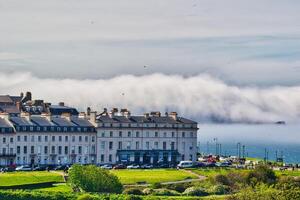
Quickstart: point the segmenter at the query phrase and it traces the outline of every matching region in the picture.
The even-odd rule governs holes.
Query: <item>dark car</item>
[[[33,167],[33,171],[44,171],[48,168],[45,166],[38,166],[34,168]]]
[[[60,165],[56,167],[55,166],[54,170],[64,170],[68,167],[65,165]]]
[[[118,164],[114,166],[113,169],[125,169],[128,167],[126,165],[122,164]]]

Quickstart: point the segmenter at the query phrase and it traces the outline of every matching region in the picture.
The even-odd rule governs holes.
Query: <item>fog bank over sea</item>
[[[285,162],[290,163],[300,163],[300,124],[289,124],[285,125],[267,124],[201,124],[200,122],[198,134],[198,142],[200,142],[200,151],[203,152],[216,153],[216,143],[213,138],[218,138],[218,143],[222,144],[222,154],[233,155],[237,155],[237,143],[239,142],[243,145],[245,145],[245,153],[250,157],[264,158],[265,152],[265,147],[269,152],[269,159],[274,160],[277,150],[279,155],[283,152]]]

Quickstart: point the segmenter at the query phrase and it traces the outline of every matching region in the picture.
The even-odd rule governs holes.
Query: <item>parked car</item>
[[[127,166],[127,169],[139,169],[141,167],[138,165],[132,164],[134,165],[131,165]]]
[[[4,167],[0,169],[0,172],[11,172],[15,171],[15,168],[9,167]]]
[[[108,170],[112,169],[112,165],[108,164],[104,164],[106,165],[102,165],[101,168],[104,169],[108,169]]]
[[[122,164],[118,164],[114,166],[113,169],[126,169],[126,165]]]
[[[145,164],[140,167],[143,169],[152,169],[153,167],[153,165],[149,164]]]
[[[60,165],[56,167],[55,166],[54,170],[64,170],[69,166],[64,165]]]
[[[181,168],[189,168],[194,167],[194,163],[191,161],[182,161],[177,165],[177,168],[183,169]]]
[[[38,166],[34,168],[33,167],[33,171],[45,171],[46,170],[46,166]]]
[[[28,165],[23,165],[18,167],[14,170],[19,171],[32,171],[32,167]]]

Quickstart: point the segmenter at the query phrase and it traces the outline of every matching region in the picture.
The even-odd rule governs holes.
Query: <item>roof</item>
[[[8,103],[12,104],[13,102],[13,101],[9,95],[0,95],[0,103]]]
[[[0,119],[0,128],[10,128],[11,126],[5,119],[1,118]]]
[[[71,117],[71,121],[77,125],[83,127],[94,127],[88,120],[76,117]]]
[[[80,113],[74,108],[65,106],[55,105],[51,105],[50,107],[49,105],[49,110],[52,115],[62,115],[64,113],[70,113],[72,115],[77,115]]]
[[[16,114],[20,113],[19,109],[14,105],[0,105],[0,111],[12,114]]]
[[[35,124],[30,121],[29,121],[24,117],[10,117],[10,122],[11,120],[14,125],[23,126],[35,126]]]
[[[62,117],[52,117],[52,119],[53,123],[54,123],[59,126],[68,127],[74,127],[77,125],[73,123],[67,119]]]
[[[99,116],[97,116],[97,120],[98,120],[104,123],[114,123],[119,122],[110,117],[106,115],[102,115],[104,116],[101,115]]]
[[[48,120],[47,118],[39,116],[32,116],[31,119],[32,122],[39,126],[55,126],[57,125],[53,123]]]

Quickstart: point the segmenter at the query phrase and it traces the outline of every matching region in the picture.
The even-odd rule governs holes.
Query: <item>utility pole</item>
[[[216,157],[218,154],[218,138],[217,138],[212,139],[216,142]]]
[[[241,156],[241,144],[239,141],[237,144],[237,157],[240,158]]]
[[[245,145],[243,145],[242,148],[242,153],[244,159],[245,157]]]

